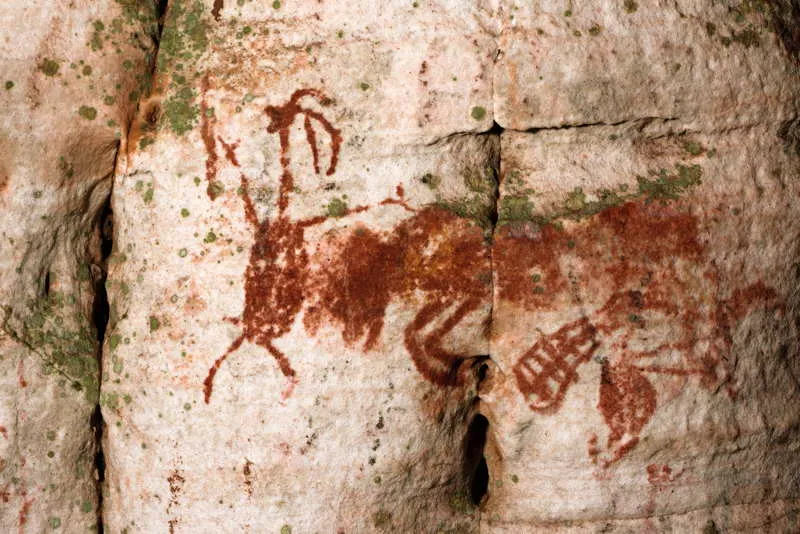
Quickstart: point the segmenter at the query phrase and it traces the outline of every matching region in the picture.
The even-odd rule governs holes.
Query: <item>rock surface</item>
[[[789,1],[568,2],[436,1],[341,2],[237,0],[114,1],[11,5],[0,8],[8,68],[0,144],[2,375],[1,524],[4,530],[84,532],[94,526],[101,506],[104,532],[639,532],[643,531],[782,532],[800,529],[798,282],[800,131],[797,126],[799,13]],[[36,39],[18,44],[13,31],[17,20],[30,20]]]
[[[117,147],[136,108],[137,93],[146,90],[147,80],[136,73],[147,72],[147,57],[155,48],[144,23],[151,21],[152,37],[156,33],[154,13],[134,10],[131,3],[85,1],[63,2],[6,2],[0,9],[0,47],[3,65],[0,92],[0,276],[0,486],[0,531],[7,532],[84,531],[97,529],[99,491],[94,459],[97,452],[95,415],[99,391],[97,316],[102,316],[103,253],[102,221],[113,178]]]

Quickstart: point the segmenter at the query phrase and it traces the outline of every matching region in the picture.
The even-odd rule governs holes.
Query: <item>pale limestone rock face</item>
[[[0,9],[0,46],[3,66],[0,99],[0,297],[2,309],[0,343],[0,529],[4,532],[87,531],[96,528],[98,517],[98,486],[95,469],[96,439],[91,420],[99,395],[98,342],[92,314],[97,290],[103,283],[100,220],[111,186],[118,143],[136,107],[131,91],[140,91],[147,80],[134,78],[134,72],[147,72],[146,61],[154,43],[145,31],[148,17],[155,26],[153,15],[114,2],[6,2]]]
[[[131,141],[114,193],[117,255],[112,256],[110,300],[119,317],[110,330],[103,397],[108,465],[107,526],[112,530],[202,532],[221,524],[233,531],[358,532],[386,528],[414,531],[478,528],[469,495],[469,470],[460,454],[477,397],[474,370],[459,357],[487,355],[491,301],[490,218],[495,202],[499,136],[475,133],[490,128],[492,39],[481,23],[490,16],[478,4],[416,9],[406,2],[390,3],[378,14],[369,3],[283,5],[279,10],[257,3],[227,4],[213,15],[211,4],[181,2],[168,9],[155,73],[162,90],[141,107],[162,120],[158,129],[138,126],[138,140]],[[194,16],[203,21],[202,29],[191,30]]]
[[[97,398],[96,324],[104,337],[99,398],[104,422],[103,528],[109,532],[489,532],[794,531],[800,496],[798,461],[797,247],[798,239],[797,15],[789,2],[601,2],[586,6],[545,1],[364,2],[175,0],[154,3],[117,0],[109,3],[66,3],[49,13],[40,6],[0,9],[12,71],[0,147],[0,202],[4,202],[2,265],[4,412],[3,484],[5,529],[86,531],[96,521],[95,434],[88,421]],[[107,263],[108,326],[104,322],[102,206],[111,197],[114,249]],[[12,20],[32,18],[41,41],[14,47]]]

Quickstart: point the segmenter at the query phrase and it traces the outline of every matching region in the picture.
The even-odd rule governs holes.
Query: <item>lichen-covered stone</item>
[[[5,530],[82,532],[95,526],[99,509],[107,532],[598,532],[791,532],[799,529],[798,293],[800,132],[798,125],[798,13],[789,0],[538,2],[479,0],[319,2],[315,0],[111,0],[104,2],[11,3],[0,10],[8,68],[0,93],[6,112],[0,119],[0,372],[0,524]],[[31,39],[17,39],[17,20],[29,21]],[[114,231],[102,220],[109,200]],[[102,432],[89,422],[98,405]]]
[[[121,2],[31,2],[4,2],[0,9],[0,47],[6,88],[0,92],[0,284],[0,529],[4,532],[85,532],[96,528],[98,520],[97,446],[92,418],[100,392],[97,333],[94,316],[97,291],[103,284],[100,218],[110,190],[117,146],[126,131],[124,126],[135,105],[129,94],[142,82],[133,73],[144,73],[154,45],[145,28],[127,18],[142,6]],[[123,60],[131,63],[131,71],[123,69]]]

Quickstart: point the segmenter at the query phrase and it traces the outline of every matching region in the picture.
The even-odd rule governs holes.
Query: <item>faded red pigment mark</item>
[[[243,467],[243,474],[244,478],[245,490],[248,496],[251,497],[253,492],[252,481],[252,469],[253,463],[246,459],[245,463]]]
[[[2,434],[5,439],[8,439],[8,435],[7,428],[4,426],[0,426],[0,434]]]
[[[206,176],[207,186],[206,190],[207,194],[211,200],[215,200],[219,193],[218,192],[216,181],[218,166],[218,156],[216,150],[216,145],[214,131],[214,126],[216,119],[210,111],[206,98],[209,88],[209,78],[206,74],[201,81],[201,87],[202,97],[200,105],[201,129],[201,135],[206,151]]]
[[[609,430],[606,447],[611,455],[602,465],[611,465],[637,445],[641,432],[657,410],[657,394],[649,375],[696,378],[702,386],[710,389],[724,385],[731,396],[735,393],[730,381],[732,332],[738,322],[752,310],[777,302],[776,292],[760,281],[736,290],[726,300],[718,296],[724,292],[717,272],[713,267],[700,240],[697,219],[678,204],[631,202],[605,210],[596,216],[564,229],[527,224],[503,226],[495,241],[494,261],[500,273],[497,290],[501,300],[532,310],[551,310],[575,305],[587,311],[584,316],[539,339],[512,367],[518,387],[534,411],[551,414],[559,410],[569,386],[577,380],[577,368],[595,357],[602,358],[598,408]],[[675,338],[662,341],[657,328],[662,327],[676,333]],[[596,438],[590,444],[590,456],[597,461],[600,451]],[[593,309],[597,299],[606,299]]]
[[[649,464],[646,468],[648,481],[650,484],[657,485],[665,484],[673,482],[683,474],[683,470],[675,474],[668,464]]]
[[[170,499],[167,505],[167,514],[169,514],[172,508],[178,504],[178,498],[183,488],[186,479],[181,475],[179,470],[175,469],[167,479],[169,485]],[[168,521],[168,529],[170,534],[174,534],[175,528],[179,521],[174,518]]]
[[[18,513],[18,531],[20,534],[24,534],[25,530],[25,526],[27,522],[31,507],[35,499],[27,497],[27,493],[24,489],[19,493],[23,497]]]
[[[18,364],[17,374],[19,387],[22,388],[26,388],[28,384],[24,376],[24,363],[21,359]]]
[[[254,241],[245,275],[245,307],[241,318],[230,321],[242,327],[242,333],[212,365],[204,382],[205,402],[210,402],[215,376],[222,363],[246,341],[260,345],[272,354],[290,385],[284,396],[288,395],[296,382],[296,373],[286,356],[274,345],[274,341],[289,332],[296,316],[307,305],[304,326],[314,334],[323,322],[340,325],[345,342],[352,345],[363,340],[365,350],[375,348],[382,330],[385,312],[392,298],[410,296],[418,290],[426,294],[426,303],[405,330],[404,341],[417,368],[427,378],[437,384],[454,384],[457,380],[455,371],[462,357],[442,347],[443,338],[470,313],[490,298],[489,252],[479,228],[443,209],[432,207],[415,210],[405,203],[403,186],[396,187],[397,198],[387,198],[377,205],[397,205],[414,214],[389,232],[376,232],[362,226],[341,232],[332,232],[327,242],[318,247],[313,264],[306,250],[305,229],[327,220],[321,216],[295,221],[290,220],[286,213],[294,186],[290,156],[289,131],[296,118],[302,114],[307,143],[311,146],[315,173],[321,172],[316,123],[330,138],[330,162],[324,174],[330,175],[335,172],[342,140],[341,134],[321,113],[301,106],[299,101],[306,97],[313,97],[324,107],[332,102],[319,91],[304,89],[295,92],[285,105],[266,107],[271,122],[266,130],[279,134],[282,171],[276,217],[259,222],[254,205],[249,195],[249,179],[241,174],[245,218],[253,228]],[[235,146],[224,144],[227,159],[236,167]],[[346,209],[344,215],[367,211],[370,205]]]

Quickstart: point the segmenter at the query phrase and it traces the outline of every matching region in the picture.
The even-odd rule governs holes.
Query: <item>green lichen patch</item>
[[[161,37],[157,62],[157,71],[170,76],[169,89],[170,95],[164,106],[164,116],[169,127],[179,136],[195,127],[200,108],[194,102],[196,95],[190,84],[202,74],[199,69],[198,62],[207,49],[209,41],[208,35],[210,26],[206,18],[204,3],[198,0],[178,0],[170,4]]]
[[[42,72],[45,76],[53,77],[57,75],[60,68],[60,64],[56,60],[45,58],[40,62],[38,66],[38,70]]]
[[[733,42],[740,44],[746,48],[759,47],[761,43],[760,37],[758,32],[752,28],[748,28],[740,32],[733,32],[731,38]]]
[[[142,150],[151,145],[155,143],[155,138],[150,136],[143,136],[139,141],[138,145],[140,150]]]
[[[697,156],[702,154],[705,150],[703,146],[699,143],[695,141],[686,141],[684,144],[684,148],[686,152],[693,156]]]
[[[483,169],[472,167],[466,168],[463,172],[463,177],[464,183],[469,191],[476,193],[488,193],[492,192],[496,189],[497,181],[496,172],[490,165]]]
[[[635,13],[638,9],[638,3],[634,0],[625,0],[623,4],[623,7],[626,13],[631,14]]]
[[[163,108],[164,112],[163,116],[174,133],[180,136],[194,128],[197,123],[200,111],[199,106],[193,103],[194,97],[194,91],[188,87],[184,87],[181,91],[169,97],[164,104]]]
[[[581,187],[576,187],[573,191],[569,193],[563,204],[563,210],[559,213],[559,217],[577,220],[591,216],[601,212],[609,208],[622,204],[628,197],[621,193],[608,189],[601,189],[595,193],[596,199],[588,200]]]
[[[480,106],[476,106],[471,109],[470,115],[474,120],[481,121],[486,117],[487,113],[485,108]]]
[[[94,120],[97,116],[97,111],[94,107],[83,105],[78,109],[78,114],[83,118],[87,120]]]
[[[99,400],[99,404],[104,407],[108,408],[112,410],[118,410],[120,406],[120,395],[117,393],[109,391],[103,391],[100,395]]]
[[[440,208],[446,210],[462,218],[470,219],[486,231],[491,231],[493,210],[489,203],[490,197],[476,194],[471,197],[451,200],[440,200],[435,203]]]
[[[501,221],[510,221],[531,220],[534,215],[534,207],[527,195],[506,195],[500,198],[498,209],[498,219]]]
[[[213,231],[209,231],[205,237],[203,241],[208,244],[216,242],[216,241],[218,237]]]
[[[333,198],[326,206],[326,212],[327,216],[332,217],[342,217],[348,213],[348,206],[345,200],[341,198]]]
[[[97,342],[96,333],[89,320],[78,308],[74,295],[66,295],[60,292],[51,292],[48,296],[29,301],[25,311],[16,313],[10,308],[5,308],[2,330],[27,347],[42,359],[44,374],[57,374],[67,379],[73,389],[83,392],[90,403],[96,403],[99,390],[99,368],[96,353]]]
[[[68,162],[62,155],[59,158],[58,168],[63,178],[68,179],[73,177],[75,172],[72,163]]]
[[[13,81],[9,80],[5,82],[5,89],[8,91],[12,89],[13,89],[14,85],[15,85]]]
[[[665,169],[662,169],[652,178],[637,177],[639,194],[649,200],[675,200],[690,187],[701,184],[702,175],[702,167],[696,164],[689,166],[681,164],[675,164],[676,172],[670,173]]]
[[[425,173],[419,180],[428,187],[433,190],[437,189],[441,183],[441,177],[437,175],[430,173]]]
[[[472,515],[476,510],[469,493],[465,490],[454,492],[450,497],[449,504],[452,510],[458,513],[468,515]]]
[[[546,214],[536,213],[533,205],[529,199],[529,192],[518,194],[507,194],[501,198],[498,211],[499,225],[521,221],[531,221],[541,224],[559,225],[562,219],[575,221],[590,217],[606,210],[630,201],[669,201],[676,200],[691,187],[702,184],[703,169],[699,164],[688,165],[677,163],[673,172],[663,169],[652,171],[648,178],[637,176],[638,189],[630,192],[627,184],[621,184],[617,190],[605,188],[595,191],[590,196],[579,186],[568,192],[562,203],[556,205]]]
[[[383,508],[382,508],[373,514],[373,524],[375,528],[380,529],[385,529],[391,525],[392,519],[392,514]]]

